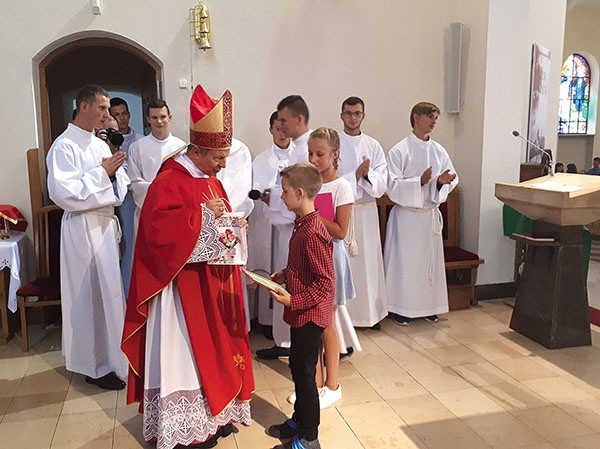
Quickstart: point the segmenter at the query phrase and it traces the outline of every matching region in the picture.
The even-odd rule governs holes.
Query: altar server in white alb
[[[253,210],[254,204],[252,200],[247,196],[252,187],[252,158],[250,150],[246,144],[236,138],[232,138],[230,153],[226,162],[226,167],[217,173],[217,177],[221,182],[228,196],[231,208],[234,212],[241,212],[247,218]]]
[[[293,149],[293,159],[288,160],[288,165],[308,161],[308,141],[311,131],[308,126],[309,118],[309,110],[305,101],[300,95],[289,95],[280,101],[277,106],[277,121],[283,135],[292,139]],[[287,267],[288,246],[294,227],[294,215],[282,212],[287,209],[281,198],[280,190],[271,190],[270,199],[270,211],[281,210],[281,219],[272,214],[273,249],[278,248],[273,251],[272,267],[275,272]],[[289,356],[289,350],[291,343],[289,325],[283,321],[283,305],[275,301],[273,305],[273,337],[276,344],[272,347],[258,350],[256,354],[259,359],[272,359]],[[280,179],[278,189],[280,188]]]
[[[109,115],[109,95],[101,86],[89,85],[81,88],[76,97],[77,114],[74,120],[52,145],[47,156],[49,197],[65,211],[62,219],[60,260],[61,264],[61,281],[63,348],[67,370],[85,375],[86,381],[105,389],[123,389],[126,385],[121,379],[127,375],[127,363],[120,349],[120,337],[124,323],[125,301],[119,266],[119,247],[120,231],[114,208],[121,204],[126,194],[129,180],[122,166],[126,157],[124,152],[116,151],[113,156],[105,142],[94,136],[94,129],[101,129]]]
[[[131,180],[130,188],[136,207],[134,222],[135,233],[137,233],[138,222],[141,211],[149,186],[156,176],[164,160],[187,144],[181,139],[172,135],[169,129],[169,125],[172,119],[169,107],[163,99],[155,99],[149,102],[146,109],[147,120],[151,128],[150,134],[132,143],[129,148],[129,158],[127,166],[127,172]]]
[[[279,174],[283,169],[298,162],[307,161],[307,153],[299,153],[289,137],[284,134],[279,123],[277,110],[271,114],[269,121],[269,131],[272,137],[272,144],[255,158],[252,165],[253,175],[253,189],[261,195],[255,203],[255,208],[249,218],[249,257],[248,268],[261,274],[270,273],[281,269],[281,263],[286,264],[289,242],[289,232],[282,232],[274,227],[293,227],[294,214],[289,211],[281,199],[281,178]],[[266,289],[258,288],[258,323],[264,326],[273,326],[272,298]]]
[[[338,172],[352,184],[355,201],[353,214],[345,240],[347,244],[356,295],[355,299],[346,304],[354,326],[380,328],[379,322],[388,315],[388,310],[383,261],[376,200],[386,192],[388,175],[386,158],[383,149],[379,142],[361,131],[361,125],[365,117],[363,100],[357,97],[348,97],[342,104],[341,117],[344,127],[340,135],[340,156]]]
[[[437,322],[438,314],[448,312],[448,305],[442,235],[443,222],[438,206],[446,200],[450,192],[458,183],[458,177],[446,150],[430,137],[440,113],[439,108],[434,104],[423,102],[415,105],[410,112],[411,134],[393,147],[388,154],[388,167],[389,173],[388,196],[395,204],[391,211],[387,226],[385,248],[385,264],[389,309],[393,323],[407,326],[412,318],[424,317],[428,322]]]

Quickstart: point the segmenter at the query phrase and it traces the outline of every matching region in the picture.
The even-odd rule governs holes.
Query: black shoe
[[[217,433],[207,440],[201,443],[186,445],[188,446],[181,445],[177,445],[176,448],[183,448],[204,449],[208,449],[212,448],[216,446],[220,437],[226,437],[233,433],[233,424],[228,424],[218,429]]]
[[[352,355],[354,351],[355,350],[351,347],[347,347],[349,348],[346,348],[347,353],[340,353],[339,360],[340,358],[340,361]]]
[[[95,379],[88,376],[85,377],[86,382],[97,386],[103,389],[110,390],[120,390],[125,389],[126,383],[122,380],[113,372],[99,378]]]
[[[258,359],[267,360],[273,360],[282,357],[289,357],[290,353],[289,348],[285,348],[276,346],[272,346],[271,348],[263,349],[256,351],[256,355]]]
[[[424,317],[425,321],[432,323],[438,322],[439,320],[438,316],[434,314],[434,315]]]
[[[381,326],[380,323],[377,323],[375,324],[369,328],[372,330],[381,330]]]
[[[298,435],[300,431],[299,424],[292,418],[287,420],[283,423],[278,425],[272,425],[268,428],[267,433],[271,436],[275,438],[284,439],[288,439]]]

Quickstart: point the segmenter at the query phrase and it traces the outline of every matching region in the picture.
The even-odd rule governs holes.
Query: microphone
[[[522,136],[521,136],[519,132],[513,129],[512,134],[512,135],[519,138],[527,143],[544,154],[548,157],[548,165],[550,168],[550,175],[553,176],[553,172],[551,168],[552,166],[552,157],[550,153],[533,142],[530,141]]]
[[[258,200],[264,197],[269,193],[265,192],[260,192],[259,190],[253,189],[248,193],[248,197],[253,200]]]

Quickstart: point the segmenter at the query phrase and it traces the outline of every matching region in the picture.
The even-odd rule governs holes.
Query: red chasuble
[[[240,271],[239,266],[211,265],[204,263],[186,263],[198,240],[202,224],[201,204],[214,197],[227,198],[226,194],[218,178],[195,178],[180,164],[170,158],[163,165],[157,177],[149,188],[141,213],[136,243],[123,337],[121,346],[130,364],[128,383],[127,402],[141,402],[143,398],[146,325],[148,313],[148,303],[172,281],[176,279],[193,352],[203,389],[213,416],[217,415],[234,399],[250,401],[254,386],[251,356],[247,332]]]

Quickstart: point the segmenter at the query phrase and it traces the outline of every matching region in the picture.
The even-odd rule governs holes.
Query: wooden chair
[[[20,316],[23,351],[29,351],[29,338],[27,322],[27,309],[60,305],[60,230],[63,210],[54,205],[48,206],[43,206],[43,193],[42,189],[39,153],[39,149],[30,149],[27,153],[28,170],[34,239],[34,249],[36,260],[36,279],[22,286],[17,290],[18,304]],[[27,298],[37,297],[37,301],[28,301]]]

